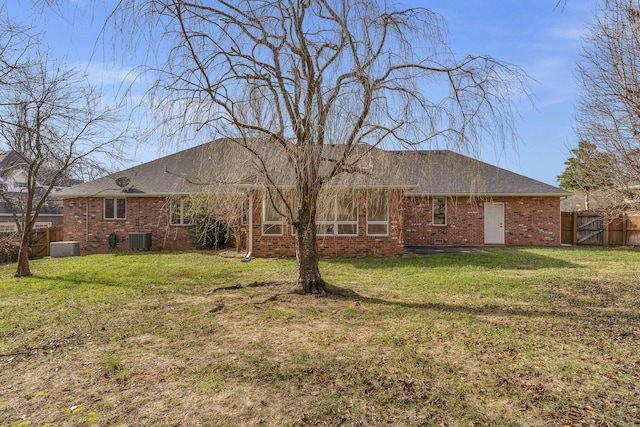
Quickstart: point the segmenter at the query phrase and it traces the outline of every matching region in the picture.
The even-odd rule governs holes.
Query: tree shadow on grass
[[[480,267],[499,270],[512,270],[516,269],[527,270],[570,268],[579,268],[579,265],[558,257],[550,256],[556,252],[549,248],[549,256],[524,249],[512,248],[500,248],[476,252],[450,252],[423,254],[409,254],[402,257],[388,258],[326,258],[324,262],[335,265],[349,265],[359,269],[386,269],[411,266],[422,266],[426,268],[439,267],[459,267],[463,266]]]
[[[358,300],[365,303],[396,308],[404,308],[412,310],[421,310],[445,314],[471,316],[478,318],[519,318],[557,320],[576,328],[579,322],[585,328],[600,331],[606,330],[613,334],[618,330],[623,330],[622,335],[631,338],[630,334],[640,339],[640,312],[635,310],[613,311],[608,310],[608,306],[595,306],[591,304],[587,304],[568,306],[561,304],[555,305],[543,304],[539,307],[523,308],[519,307],[503,306],[495,304],[480,305],[456,304],[437,302],[408,302],[388,300],[377,298],[362,297]]]
[[[43,282],[49,282],[52,287],[61,288],[59,287],[69,288],[73,288],[88,285],[92,285],[112,287],[134,288],[129,284],[124,283],[116,276],[112,276],[111,280],[103,278],[98,279],[96,278],[87,278],[83,273],[68,273],[64,275],[47,276],[39,274],[35,274],[31,277],[39,280]],[[139,287],[144,286],[141,283]]]

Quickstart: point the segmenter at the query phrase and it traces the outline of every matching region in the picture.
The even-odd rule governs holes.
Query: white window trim
[[[388,199],[386,195],[380,196],[386,198],[386,211],[385,215],[386,219],[385,221],[369,221],[369,210],[367,204],[366,215],[367,216],[366,223],[366,236],[389,236],[389,203]],[[369,225],[386,225],[386,233],[369,233]]]
[[[334,233],[329,234],[316,232],[316,236],[320,237],[337,236],[358,236],[358,223],[358,210],[356,205],[356,221],[338,221],[337,219],[332,221],[316,221],[316,230],[318,230],[319,226],[326,225],[333,225]],[[341,234],[337,233],[338,227],[340,225],[355,225],[356,233],[354,234]],[[337,218],[337,194],[334,199],[334,217]],[[291,225],[291,235],[296,236],[297,232],[295,227]],[[354,204],[356,201],[356,195],[354,195]],[[382,236],[380,233],[378,236]]]
[[[263,196],[262,211],[262,219],[261,230],[263,236],[284,236],[284,222],[282,219],[275,221],[269,221],[265,220],[266,210],[266,203],[270,203],[270,200],[268,200],[266,195]],[[267,233],[266,230],[268,227],[280,225],[280,233]]]
[[[11,222],[2,222],[4,223],[0,223],[0,233],[8,233],[17,232],[18,228],[16,224]]]
[[[338,195],[333,196],[333,205],[334,211],[333,216],[334,220],[330,221],[316,221],[316,227],[324,225],[332,225],[334,233],[317,233],[317,236],[358,236],[358,207],[356,204],[355,215],[355,221],[338,221]],[[340,225],[355,225],[356,234],[338,233],[338,229]],[[353,198],[353,203],[356,203],[356,196],[354,193]]]
[[[448,225],[448,207],[447,198],[445,197],[432,197],[432,226],[439,227],[443,227]],[[435,221],[435,210],[436,200],[439,199],[444,199],[444,207],[445,205],[444,214],[444,223],[442,224],[436,224]]]
[[[126,198],[111,197],[107,198],[103,198],[103,219],[108,220],[126,220],[127,200]],[[114,202],[114,217],[111,218],[106,216],[106,201],[109,200],[113,200]],[[125,215],[122,218],[117,216],[118,209],[117,208],[117,201],[119,200],[124,200],[125,205],[124,206]]]
[[[179,199],[172,199],[170,202],[170,226],[188,226],[193,225],[193,221],[190,217],[189,222],[185,222],[185,210],[184,206],[185,198],[181,198]],[[179,214],[180,222],[173,222],[174,217],[174,213],[178,213],[175,210],[176,205],[179,205]]]

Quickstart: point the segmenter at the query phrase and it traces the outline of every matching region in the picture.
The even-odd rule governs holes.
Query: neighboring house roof
[[[8,151],[4,151],[0,152],[0,176],[4,175],[11,167],[19,163],[21,159],[15,151],[10,150]]]
[[[19,156],[15,151],[10,150],[0,152],[0,183],[7,184],[14,180],[18,174],[26,174],[23,168],[20,167],[21,158]]]
[[[24,211],[28,191],[27,187],[28,170],[28,166],[17,152],[12,150],[0,151],[0,191],[2,191],[2,200],[0,200],[0,216],[6,217],[13,216],[12,207],[20,217]],[[39,215],[62,215],[62,202],[52,200],[49,196],[40,210]],[[59,185],[68,185],[80,183],[80,181],[66,177],[58,178]],[[36,190],[35,200],[39,201],[46,188],[39,184]],[[42,181],[38,180],[38,183],[43,182],[47,183],[47,174],[43,173]]]
[[[28,166],[17,152],[13,150],[9,150],[7,151],[0,151],[0,183],[6,183],[14,180],[18,175],[22,175],[26,178]],[[40,186],[46,186],[51,182],[51,178],[54,174],[54,172],[43,167],[40,171],[41,172],[38,177],[38,182]],[[66,175],[64,175],[57,178],[56,187],[66,187],[80,183],[83,181],[72,178]]]
[[[329,184],[334,186],[381,187],[403,188],[410,195],[457,195],[564,196],[571,194],[564,190],[450,151],[386,151],[364,145],[355,147],[349,158],[355,161],[367,153],[367,158],[357,166],[365,173],[355,174],[342,174],[334,178]],[[228,139],[220,139],[201,145],[88,182],[57,191],[56,198],[143,196],[164,196],[188,194],[196,191],[203,184],[215,182],[225,182],[247,187],[261,185],[258,170],[260,164],[251,158],[243,147]],[[330,168],[346,146],[339,145],[325,145],[323,168]],[[284,169],[274,174],[277,186],[293,186],[291,171]],[[263,151],[263,155],[273,157],[266,164],[282,165],[282,152],[269,152]],[[259,144],[254,147],[258,150],[267,150]]]
[[[62,215],[62,202],[47,201],[43,206],[39,214],[42,215]],[[0,200],[0,215],[7,215],[12,214],[12,211],[6,202]]]

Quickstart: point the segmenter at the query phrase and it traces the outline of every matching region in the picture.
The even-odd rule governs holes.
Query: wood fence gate
[[[604,214],[589,212],[579,212],[577,217],[576,232],[576,244],[581,245],[597,245],[601,246],[604,245],[605,239],[605,221]]]
[[[617,218],[606,217],[604,213],[594,212],[562,212],[561,230],[562,236],[561,240],[563,244],[579,245],[592,245],[607,246],[609,245],[636,246],[640,245],[640,212],[627,212]]]
[[[32,231],[30,237],[30,247],[29,258],[42,258],[50,255],[50,243],[64,240],[63,227],[61,226],[51,227],[44,229],[37,229]]]

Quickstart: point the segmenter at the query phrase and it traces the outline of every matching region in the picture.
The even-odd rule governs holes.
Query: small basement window
[[[126,219],[126,198],[104,198],[104,219]]]

